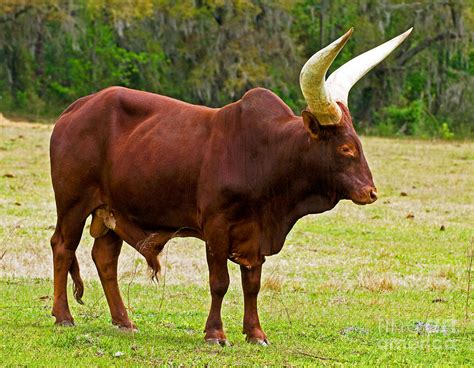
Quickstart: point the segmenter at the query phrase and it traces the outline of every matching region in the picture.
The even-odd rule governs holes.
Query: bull
[[[257,309],[262,267],[266,256],[277,254],[281,250],[287,235],[297,220],[306,215],[328,211],[344,198],[360,205],[373,203],[377,198],[377,192],[348,108],[348,93],[353,85],[404,41],[411,29],[387,42],[347,62],[326,79],[327,70],[352,34],[352,30],[312,56],[303,67],[300,76],[300,85],[308,107],[297,117],[284,102],[269,90],[258,88],[250,90],[238,101],[220,108],[198,106],[155,94],[119,87],[112,87],[79,99],[67,108],[56,122],[50,141],[51,173],[57,212],[57,224],[51,240],[54,269],[54,299],[52,313],[59,325],[74,325],[67,298],[67,274],[71,274],[74,285],[74,296],[80,303],[84,290],[75,253],[88,217],[92,216],[90,232],[94,240],[92,253],[110,310],[113,324],[124,330],[136,330],[122,301],[117,280],[117,265],[123,240],[142,254],[156,276],[160,269],[158,256],[168,241],[175,237],[195,237],[205,241],[211,296],[210,312],[205,327],[205,340],[210,343],[228,344],[221,319],[221,305],[229,285],[228,259],[240,265],[244,302],[243,331],[248,342],[267,345],[268,340],[260,325]]]

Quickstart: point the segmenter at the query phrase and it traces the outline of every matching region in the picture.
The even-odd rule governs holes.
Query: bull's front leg
[[[260,325],[257,308],[257,299],[260,288],[262,266],[260,265],[249,269],[247,267],[241,266],[241,275],[244,298],[244,310],[243,333],[246,334],[246,340],[251,343],[259,344],[265,346],[269,345],[269,342]]]
[[[212,344],[219,344],[223,346],[230,345],[224,332],[221,316],[221,308],[223,299],[228,289],[229,283],[229,277],[227,265],[227,259],[226,254],[219,249],[213,249],[212,244],[208,243],[206,246],[208,267],[209,269],[209,282],[212,300],[209,314],[205,328],[205,341]]]

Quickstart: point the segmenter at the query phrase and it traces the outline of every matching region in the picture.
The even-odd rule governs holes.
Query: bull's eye
[[[349,145],[345,145],[340,146],[339,151],[345,156],[354,156],[354,151]]]

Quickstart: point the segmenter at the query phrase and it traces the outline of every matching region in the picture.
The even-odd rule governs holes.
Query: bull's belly
[[[149,164],[138,167],[134,164],[118,166],[115,171],[110,173],[109,180],[105,189],[108,204],[113,210],[118,212],[125,217],[145,230],[155,230],[164,228],[175,229],[184,227],[198,229],[200,226],[198,217],[197,198],[197,179],[193,180],[189,170],[175,170],[164,169],[158,165]]]
[[[111,198],[109,206],[115,211],[119,213],[145,230],[157,230],[162,228],[177,229],[182,227],[195,228],[199,228],[198,219],[197,220],[198,211],[196,207],[195,200],[192,200],[177,187],[173,188],[152,188],[146,191],[136,190],[140,188],[131,188],[127,189],[122,186],[122,190],[111,194]]]

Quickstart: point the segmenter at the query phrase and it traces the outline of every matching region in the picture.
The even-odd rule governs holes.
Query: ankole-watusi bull
[[[172,237],[196,237],[205,241],[212,299],[209,316],[205,326],[205,340],[214,343],[227,344],[221,317],[221,304],[229,284],[227,263],[229,259],[240,265],[244,298],[244,314],[243,329],[248,341],[266,345],[268,340],[260,325],[256,308],[264,257],[279,253],[290,230],[300,217],[330,210],[343,198],[359,204],[368,204],[377,200],[377,193],[347,106],[348,93],[353,85],[400,44],[410,34],[410,30],[344,64],[325,80],[326,71],[352,34],[352,30],[312,56],[302,68],[299,82],[308,107],[296,117],[283,101],[270,91],[259,88],[250,90],[238,101],[221,108],[197,106],[159,95],[118,87],[109,88],[76,101],[59,117],[52,134],[50,149],[52,178],[57,208],[57,226],[51,241],[54,264],[54,303],[52,311],[58,325],[73,325],[73,320],[68,305],[66,288],[68,271],[73,278],[76,300],[81,301],[83,287],[75,254],[87,217],[92,215],[91,234],[95,239],[92,253],[110,309],[113,323],[124,329],[135,329],[121,298],[117,281],[117,264],[123,240],[142,254],[155,273],[159,271],[158,254]]]

